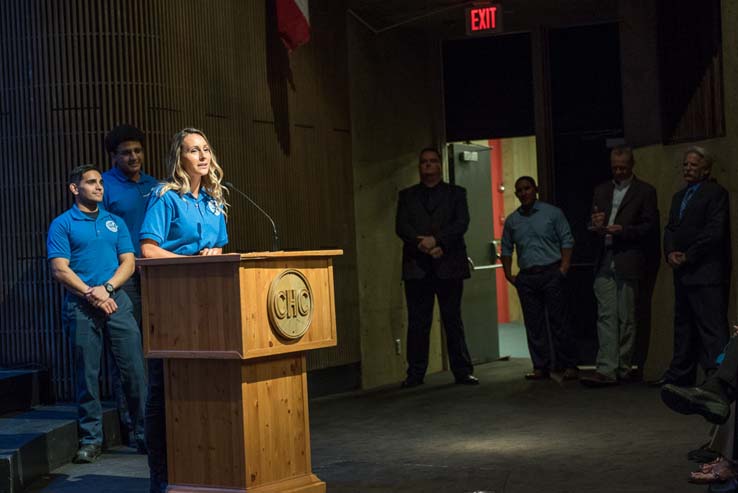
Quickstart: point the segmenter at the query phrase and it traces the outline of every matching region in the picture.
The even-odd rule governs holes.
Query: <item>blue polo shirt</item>
[[[521,206],[506,218],[503,229],[502,244],[502,256],[512,256],[513,248],[517,249],[519,268],[524,269],[536,266],[545,266],[561,260],[561,249],[573,247],[574,241],[569,225],[562,211],[558,208],[547,203],[537,200],[532,207],[530,215],[523,215]]]
[[[157,242],[160,247],[168,251],[182,255],[196,255],[205,248],[220,248],[228,243],[225,218],[222,208],[215,201],[202,187],[196,199],[190,192],[180,196],[177,192],[170,190],[163,195],[159,194],[159,187],[151,195],[140,233],[140,240],[149,239]]]
[[[102,174],[104,185],[103,205],[105,209],[122,218],[125,222],[133,241],[136,257],[140,256],[139,231],[145,215],[148,200],[152,190],[157,187],[158,181],[153,177],[141,171],[138,183],[132,180],[116,167]]]
[[[96,286],[108,281],[119,267],[119,254],[134,253],[134,248],[125,222],[119,217],[105,210],[101,206],[97,219],[92,219],[81,212],[76,204],[53,220],[48,231],[47,242],[47,259],[65,258],[69,260],[71,269],[84,282],[90,286]]]

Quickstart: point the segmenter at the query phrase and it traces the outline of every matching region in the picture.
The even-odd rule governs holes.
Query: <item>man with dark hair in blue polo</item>
[[[156,179],[142,171],[145,161],[145,137],[142,131],[132,125],[122,124],[112,129],[105,138],[105,147],[110,157],[111,169],[102,174],[105,187],[103,202],[104,209],[122,218],[130,233],[136,257],[141,257],[139,235],[151,191],[159,184]],[[127,408],[118,370],[113,363],[111,368],[113,391],[117,402],[123,433],[128,435],[130,445],[137,447],[139,452],[144,453],[145,449],[143,437],[143,421],[133,424],[127,412]],[[141,327],[141,301],[140,278],[137,271],[120,288],[125,291],[132,303],[134,316],[139,327]]]
[[[564,322],[565,293],[564,280],[570,267],[574,242],[568,222],[560,209],[538,199],[538,191],[534,178],[522,175],[515,181],[515,194],[522,205],[506,218],[503,230],[501,259],[506,279],[516,288],[520,299],[533,368],[524,378],[531,380],[541,380],[549,378],[551,371],[561,371],[564,381],[579,378],[575,350],[570,334]],[[517,275],[512,274],[512,253],[517,250],[519,270]]]
[[[158,183],[156,179],[142,171],[145,160],[144,146],[145,140],[144,134],[134,126],[123,124],[112,129],[105,138],[105,148],[109,154],[112,168],[101,175],[106,186],[102,205],[105,209],[123,219],[131,236],[136,257],[140,257],[139,233],[144,217],[149,196]],[[140,326],[141,319],[140,282],[139,276],[135,272],[121,288],[126,291],[134,306],[134,315]]]
[[[119,369],[132,421],[137,422],[143,414],[145,387],[141,335],[133,315],[131,302],[125,292],[118,289],[128,280],[135,268],[134,249],[126,226],[122,219],[98,207],[103,199],[103,183],[101,173],[92,165],[81,165],[71,171],[68,188],[74,196],[75,203],[70,209],[53,220],[49,229],[47,240],[47,253],[53,277],[66,288],[63,310],[64,329],[72,339],[80,433],[80,447],[74,460],[78,463],[94,462],[100,455],[103,441],[102,410],[99,395],[99,378],[104,336],[108,338],[115,361]]]

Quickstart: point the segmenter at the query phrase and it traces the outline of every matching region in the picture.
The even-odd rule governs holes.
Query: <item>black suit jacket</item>
[[[687,188],[682,189],[673,196],[668,223],[664,232],[664,252],[667,257],[670,252],[679,251],[686,253],[686,262],[674,270],[675,281],[688,285],[713,284],[728,282],[730,277],[729,199],[727,190],[714,181],[708,180],[703,182],[700,188],[692,197],[686,206],[682,219],[679,218],[679,209]]]
[[[613,237],[612,251],[615,270],[622,278],[639,279],[645,276],[650,266],[658,264],[660,253],[659,228],[659,216],[657,206],[657,195],[654,187],[634,176],[630,186],[624,197],[614,219],[614,223],[623,226],[622,233]],[[605,220],[608,221],[611,213],[614,185],[611,180],[601,184],[595,188],[592,206],[605,213]],[[597,256],[597,266],[605,252],[604,236],[601,236]]]
[[[432,273],[440,279],[451,279],[468,278],[470,274],[467,258],[466,246],[463,237],[469,226],[469,215],[465,188],[441,182],[435,188],[433,195],[434,199],[427,205],[424,200],[426,187],[421,183],[400,191],[399,195],[396,219],[396,233],[403,240],[402,273],[403,280],[422,279]],[[434,236],[444,253],[441,258],[435,259],[417,249],[417,236]]]

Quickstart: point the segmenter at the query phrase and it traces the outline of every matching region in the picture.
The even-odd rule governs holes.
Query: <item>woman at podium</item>
[[[202,131],[192,128],[184,128],[174,136],[167,158],[167,163],[170,177],[151,194],[140,234],[142,257],[153,258],[199,255],[217,255],[222,253],[222,248],[228,241],[225,218],[228,205],[224,198],[224,189],[221,185],[223,174],[206,136]],[[148,359],[148,393],[145,412],[145,430],[150,472],[150,493],[164,493],[167,485],[166,435],[165,428],[163,361],[158,359]]]

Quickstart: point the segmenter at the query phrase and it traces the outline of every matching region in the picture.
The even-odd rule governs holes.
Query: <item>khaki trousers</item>
[[[597,372],[612,378],[625,377],[631,369],[636,332],[635,311],[635,302],[637,293],[637,280],[621,279],[612,268],[602,268],[596,276],[594,283],[594,291],[598,307],[597,327],[598,331],[599,347],[597,358]]]

